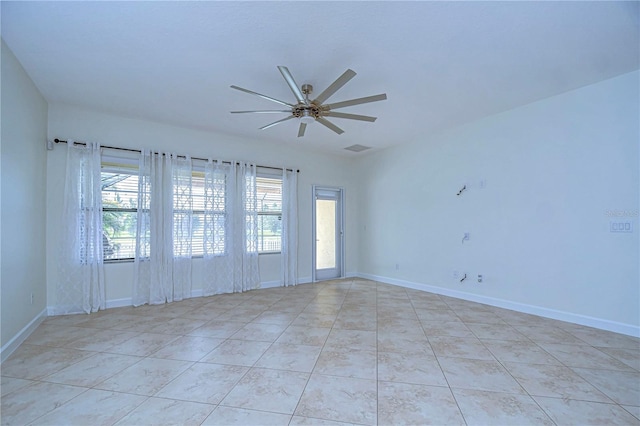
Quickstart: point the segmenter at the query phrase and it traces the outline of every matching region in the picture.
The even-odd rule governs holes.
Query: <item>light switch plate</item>
[[[633,231],[633,222],[628,220],[621,221],[617,220],[615,221],[610,221],[610,232],[615,233],[632,233]]]

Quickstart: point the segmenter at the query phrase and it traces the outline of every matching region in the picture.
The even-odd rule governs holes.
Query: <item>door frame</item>
[[[316,191],[321,190],[335,191],[339,193],[337,214],[340,226],[339,235],[340,237],[338,247],[340,252],[338,257],[339,267],[339,278],[343,278],[345,275],[345,234],[344,207],[345,191],[343,187],[335,187],[320,185],[312,185],[312,253],[312,282],[317,282],[316,271]]]

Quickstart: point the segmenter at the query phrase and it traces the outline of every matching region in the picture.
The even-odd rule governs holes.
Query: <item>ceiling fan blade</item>
[[[302,103],[306,104],[307,103],[301,90],[297,85],[287,67],[283,66],[277,66],[288,85],[291,89],[298,102],[298,103]]]
[[[292,115],[290,116],[272,123],[267,125],[260,128],[260,130],[263,130],[274,126],[283,122],[291,119],[295,117]]]
[[[363,115],[349,114],[347,113],[335,112],[330,111],[322,114],[325,116],[340,118],[358,120],[362,121],[375,122],[377,118],[378,117],[367,116]]]
[[[258,96],[264,99],[272,101],[286,106],[293,107],[294,105],[288,103],[268,96],[259,93],[246,89],[233,85],[230,86],[230,87],[237,90],[241,91]]]
[[[338,134],[340,134],[344,133],[344,131],[332,123],[325,119],[321,117],[316,119],[316,121],[322,124],[333,131]]]
[[[232,114],[251,113],[291,113],[291,110],[254,110],[250,111],[231,111]]]
[[[353,78],[356,74],[353,70],[347,69],[344,73],[320,94],[313,102],[318,105],[323,103],[337,91],[346,84],[349,80]]]
[[[302,122],[300,124],[298,135],[298,137],[302,137],[304,136],[307,124]]]
[[[323,108],[333,109],[337,109],[366,103],[379,101],[388,99],[385,93],[377,95],[360,98],[345,101],[327,105],[324,105]]]

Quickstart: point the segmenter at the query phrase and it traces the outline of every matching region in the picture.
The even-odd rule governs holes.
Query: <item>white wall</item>
[[[194,156],[253,161],[259,164],[300,168],[299,277],[304,280],[311,277],[311,185],[344,186],[346,194],[346,272],[408,285],[636,334],[640,323],[640,294],[638,226],[639,192],[639,121],[638,71],[481,120],[444,133],[353,159],[320,154],[305,146],[276,145],[131,118],[118,117],[64,105],[49,105],[47,138],[91,140],[108,145],[171,151]],[[12,336],[43,307],[44,289],[32,276],[43,275],[44,267],[36,259],[36,269],[24,264],[21,254],[41,251],[43,227],[34,217],[43,214],[42,198],[44,194],[42,173],[46,168],[46,276],[48,305],[55,304],[56,260],[60,226],[66,149],[62,144],[46,155],[46,165],[36,169],[5,157],[18,150],[22,157],[42,162],[42,132],[47,119],[46,104],[25,75],[3,44],[2,215],[2,263],[2,343]],[[106,265],[107,299],[114,301],[130,298],[133,275],[132,263]],[[15,204],[13,187],[6,190],[6,176],[25,178],[29,189],[26,207],[41,206],[19,213],[5,208],[8,199]],[[5,268],[11,231],[27,221],[35,224],[21,253],[12,248],[10,268]],[[610,211],[624,211],[635,230],[631,234],[609,233]],[[279,255],[261,255],[262,282],[279,280]],[[32,144],[13,145],[5,153],[5,135],[13,131]],[[5,106],[5,101],[29,107],[14,120]],[[32,287],[37,300],[32,312],[23,300]],[[200,288],[201,265],[194,260],[194,289]],[[24,285],[5,285],[6,276],[19,275]],[[471,277],[463,285],[451,276],[454,270]],[[4,88],[9,79],[21,80],[10,85],[19,89]],[[470,232],[471,240],[461,243],[463,232]],[[469,189],[460,196],[455,195],[465,183]],[[475,281],[477,273],[485,276],[482,285]],[[7,296],[13,303],[4,309]]]
[[[332,156],[317,152],[305,146],[303,140],[297,146],[267,144],[235,137],[171,126],[154,122],[114,116],[54,103],[49,108],[49,139],[74,139],[80,141],[96,141],[106,145],[139,149],[144,147],[160,151],[165,151],[205,158],[251,161],[261,165],[299,168],[299,236],[298,275],[301,280],[311,280],[311,188],[313,184],[344,187],[346,195],[346,273],[353,275],[357,270],[357,236],[349,231],[354,228],[357,209],[354,199],[356,191],[352,183],[353,161],[349,158]],[[60,238],[60,227],[66,158],[66,145],[60,144],[48,153],[47,162],[47,278],[49,306],[55,305],[55,296],[57,249]],[[105,265],[107,299],[113,301],[132,297],[133,263],[121,263]],[[269,284],[280,279],[280,255],[260,255],[261,282]],[[193,282],[195,290],[201,289],[202,275],[201,262],[195,258],[193,265]]]
[[[46,306],[45,237],[45,188],[47,103],[3,40],[1,46],[1,157],[1,213],[0,226],[2,230],[1,249],[1,326],[0,338],[3,359],[21,331],[38,319]]]
[[[360,189],[359,198],[361,215],[359,272],[367,276],[424,288],[431,285],[437,291],[633,334],[640,332],[639,225],[639,72],[634,72],[480,120],[438,135],[370,154],[359,161]],[[633,233],[610,233],[607,212],[615,210],[625,215],[624,220],[633,222]],[[463,284],[453,277],[454,269],[470,278]],[[455,195],[466,183],[468,189],[460,196]],[[462,243],[463,233],[470,232],[470,240]],[[485,276],[482,284],[477,284],[477,273]],[[480,180],[486,180],[485,189],[480,188]]]

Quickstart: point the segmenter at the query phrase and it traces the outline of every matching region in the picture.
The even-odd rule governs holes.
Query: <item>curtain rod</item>
[[[117,150],[132,152],[140,153],[143,151],[136,149],[127,148],[108,146],[102,145],[99,147],[103,148]],[[276,170],[283,170],[283,168],[270,166],[266,166],[256,165],[256,167],[271,169]],[[54,141],[56,144],[61,143],[68,143],[68,140],[62,140],[55,138]],[[191,157],[191,159],[195,160],[208,161],[208,159],[197,157]],[[74,142],[75,144],[84,145],[86,146],[86,143],[82,142]],[[223,161],[224,164],[231,164],[231,162],[227,161]],[[295,171],[292,169],[285,169],[288,171]],[[185,158],[184,154],[178,156]],[[294,170],[298,173],[300,172],[299,168],[298,170]]]

